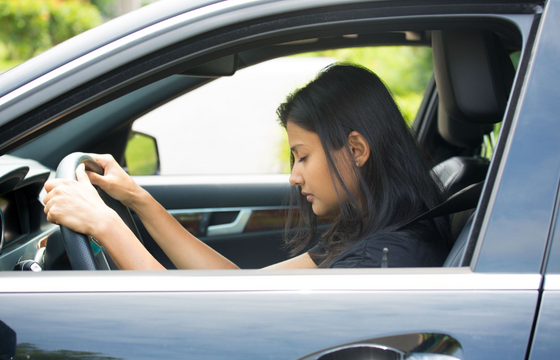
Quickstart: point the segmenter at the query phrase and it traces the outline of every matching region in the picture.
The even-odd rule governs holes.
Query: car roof
[[[161,0],[112,20],[72,38],[2,74],[0,84],[0,96],[6,94],[40,76],[66,63],[106,44],[153,24],[194,9],[218,2],[219,0]]]

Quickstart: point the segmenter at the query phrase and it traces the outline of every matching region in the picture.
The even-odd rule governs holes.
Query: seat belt
[[[484,185],[484,181],[473,184],[466,187],[453,195],[444,202],[432,209],[424,213],[399,228],[401,229],[416,222],[441,216],[448,215],[471,209],[476,208]],[[383,248],[383,256],[381,262],[381,268],[388,267],[388,248]]]
[[[444,202],[432,209],[424,213],[402,226],[405,227],[415,222],[438,217],[441,216],[452,214],[475,208],[478,204],[479,199],[484,185],[484,181],[477,183],[468,186],[456,193]]]

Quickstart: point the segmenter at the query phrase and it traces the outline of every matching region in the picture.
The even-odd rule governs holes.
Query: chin
[[[320,207],[319,207],[314,204],[312,204],[312,210],[315,215],[319,217],[319,216],[323,216],[325,214],[321,211]]]
[[[330,215],[329,214],[332,212],[327,210],[329,209],[325,209],[319,205],[313,204],[312,206],[312,210],[314,214],[318,217]]]

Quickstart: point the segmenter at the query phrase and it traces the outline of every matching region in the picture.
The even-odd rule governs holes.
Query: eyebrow
[[[304,146],[304,144],[296,144],[289,149],[292,151],[296,150],[294,149],[300,146]]]

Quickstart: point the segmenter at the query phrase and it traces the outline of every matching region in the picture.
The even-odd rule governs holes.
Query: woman
[[[367,267],[380,266],[385,247],[389,266],[441,266],[447,254],[447,226],[445,219],[427,220],[415,223],[410,220],[443,201],[441,193],[418,149],[416,143],[391,96],[379,78],[367,69],[350,65],[333,65],[323,70],[314,81],[293,94],[277,109],[281,123],[287,130],[292,156],[292,173],[289,180],[297,194],[301,215],[296,234],[289,242],[297,256],[268,268]],[[146,250],[115,212],[104,204],[91,184],[98,185],[110,195],[135,211],[153,238],[178,268],[195,269],[231,269],[237,266],[197,239],[187,231],[158,203],[126,174],[111,156],[93,155],[105,170],[103,176],[85,171],[82,164],[76,171],[78,181],[51,180],[46,183],[45,212],[49,221],[67,226],[77,232],[92,235],[101,242],[117,266],[122,269],[164,269]],[[317,236],[317,216],[329,215],[334,218],[332,227],[320,236],[319,244],[310,249]],[[292,225],[289,218],[287,229]]]

